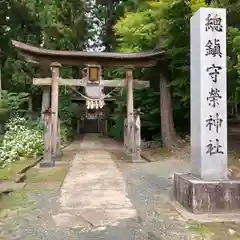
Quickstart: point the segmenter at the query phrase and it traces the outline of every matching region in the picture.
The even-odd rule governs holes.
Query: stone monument
[[[217,8],[200,8],[191,19],[191,120],[191,174],[174,174],[174,196],[184,207],[195,213],[214,212],[221,212],[240,209],[240,181],[234,181],[228,180],[227,141],[227,102],[226,77],[227,73],[226,58],[226,10]]]

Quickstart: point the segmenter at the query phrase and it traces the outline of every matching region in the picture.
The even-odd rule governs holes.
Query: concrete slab
[[[61,189],[61,196],[59,200],[61,207],[59,213],[53,217],[55,221],[56,225],[67,226],[78,226],[86,227],[84,222],[81,222],[82,219],[96,227],[109,225],[116,226],[120,220],[125,219],[134,218],[136,215],[136,211],[127,196],[126,187],[123,177],[109,153],[105,150],[100,138],[93,137],[93,135],[86,135],[79,147],[80,150],[84,149],[84,152],[77,152]],[[94,151],[90,150],[94,147]]]
[[[82,212],[81,215],[89,222],[95,227],[107,226],[116,226],[118,225],[120,220],[132,218],[136,218],[136,210],[131,208],[128,209],[126,208],[122,209],[86,209],[86,211]]]
[[[65,207],[77,207],[81,206],[83,208],[95,209],[104,208],[131,208],[132,206],[131,202],[130,201],[126,196],[126,195],[123,190],[107,189],[101,189],[99,190],[91,190],[81,191],[81,194],[75,195],[75,197],[71,197],[73,196],[66,193],[65,192],[65,196],[62,196],[61,201],[61,205]]]
[[[53,217],[54,220],[57,227],[81,228],[85,228],[89,227],[90,224],[83,219],[79,216],[75,214],[71,214],[66,212],[62,213],[60,213],[54,216]]]

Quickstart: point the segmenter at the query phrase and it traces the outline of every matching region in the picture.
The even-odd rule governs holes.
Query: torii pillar
[[[51,99],[51,109],[53,113],[52,120],[52,154],[53,158],[57,159],[60,155],[60,148],[58,143],[59,139],[58,130],[58,113],[59,93],[59,86],[60,70],[61,64],[56,62],[53,62],[50,67],[51,67],[52,75],[52,80]]]
[[[126,72],[127,90],[127,142],[126,140],[127,146],[127,154],[131,156],[131,158],[133,153],[134,147],[134,131],[133,127],[134,119],[134,115],[133,110],[134,110],[133,91],[133,67],[129,66],[127,67],[126,68]]]

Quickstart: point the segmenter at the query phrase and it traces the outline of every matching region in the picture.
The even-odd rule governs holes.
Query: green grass
[[[5,214],[1,212],[4,210],[8,209],[15,210],[13,209],[17,210],[21,208],[23,208],[29,205],[30,203],[28,199],[26,191],[22,190],[23,191],[8,193],[10,194],[4,194],[0,196],[0,218],[3,218]]]
[[[36,159],[28,158],[21,158],[20,160],[15,162],[8,165],[4,168],[0,168],[0,182],[3,181],[14,181],[16,176],[18,172],[29,164],[30,164],[37,160]]]
[[[65,152],[63,151],[62,161],[56,162],[56,166],[52,168],[41,168],[35,167],[37,168],[32,168],[27,172],[26,177],[26,184],[37,183],[43,184],[47,183],[51,184],[52,183],[62,183],[69,169],[70,163],[75,155],[75,153],[73,152]]]

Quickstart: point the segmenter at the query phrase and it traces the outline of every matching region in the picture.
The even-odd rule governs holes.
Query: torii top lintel
[[[57,62],[67,66],[73,66],[90,65],[94,64],[99,65],[111,67],[124,67],[128,66],[135,67],[147,67],[155,65],[157,61],[163,59],[164,55],[164,50],[151,51],[147,52],[131,53],[125,53],[103,52],[94,52],[74,51],[52,50],[36,47],[13,40],[12,41],[13,46],[23,55],[27,58],[27,60],[39,63],[48,63]]]

